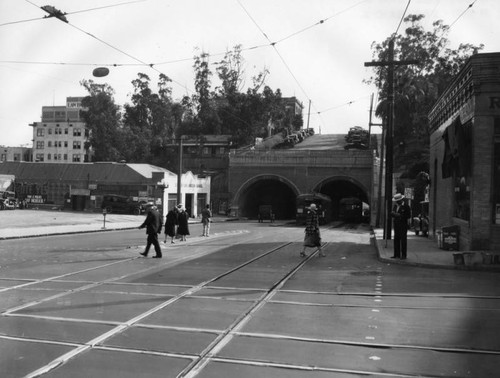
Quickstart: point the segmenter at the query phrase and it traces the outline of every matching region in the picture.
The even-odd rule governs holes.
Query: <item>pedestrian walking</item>
[[[202,210],[201,215],[202,217],[201,222],[203,226],[203,232],[202,236],[208,237],[209,236],[212,213],[210,209],[210,205],[208,203],[205,208],[205,209]]]
[[[167,213],[166,218],[164,229],[165,236],[164,243],[168,242],[166,241],[169,236],[171,239],[171,244],[173,244],[176,233],[176,227],[178,224],[178,212],[176,207],[174,207]]]
[[[186,236],[190,234],[188,224],[189,215],[186,210],[182,204],[177,205],[178,211],[178,222],[177,233],[181,238],[180,242],[181,241],[186,241]]]
[[[399,258],[403,260],[407,258],[407,242],[408,222],[411,216],[411,210],[409,206],[404,202],[404,197],[401,193],[397,193],[393,198],[393,202],[395,202],[391,216],[393,218],[394,230],[394,250],[392,258]]]
[[[147,213],[145,221],[138,227],[139,229],[146,228],[147,238],[147,243],[144,252],[140,253],[143,256],[147,257],[151,245],[153,245],[155,250],[156,254],[153,258],[162,258],[162,254],[160,246],[158,239],[158,235],[161,231],[162,224],[160,215],[156,208],[153,204],[149,203],[146,206],[146,213]]]
[[[319,227],[319,217],[317,211],[317,207],[313,202],[309,207],[306,219],[305,237],[304,238],[303,249],[300,254],[301,258],[306,256],[305,252],[307,247],[318,248],[319,252],[319,256],[325,257],[324,251],[322,251],[320,230]]]

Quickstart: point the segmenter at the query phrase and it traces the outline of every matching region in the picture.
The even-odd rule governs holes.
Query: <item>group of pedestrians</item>
[[[393,210],[390,214],[394,221],[394,254],[392,258],[406,259],[407,255],[407,242],[408,220],[411,215],[411,211],[408,205],[404,201],[404,196],[398,192],[393,199],[395,203]],[[183,205],[179,204],[167,213],[164,228],[165,237],[164,242],[166,244],[169,237],[172,245],[175,243],[174,239],[178,234],[181,242],[187,240],[185,236],[190,235],[188,223],[189,215]],[[152,244],[157,254],[152,258],[162,258],[162,254],[158,237],[162,229],[161,217],[155,205],[149,203],[146,207],[147,215],[145,220],[138,229],[146,228],[147,240],[145,251],[140,254],[146,257]],[[316,204],[312,203],[308,209],[303,247],[300,256],[306,258],[306,249],[309,247],[318,249],[319,256],[324,257],[325,255],[322,249],[322,244],[319,223],[319,218]],[[209,204],[205,206],[201,213],[201,221],[203,228],[202,236],[209,237],[211,219],[212,215]]]
[[[164,242],[166,244],[169,237],[172,245],[176,242],[174,240],[178,235],[181,242],[187,240],[187,235],[190,235],[188,222],[189,218],[189,214],[183,205],[179,204],[167,212],[164,228],[165,237]],[[152,258],[162,258],[162,254],[158,236],[162,230],[162,223],[161,216],[156,206],[149,202],[146,206],[146,218],[139,228],[140,229],[146,228],[147,240],[145,250],[139,254],[145,257],[148,255],[151,245],[153,245],[156,255]],[[208,203],[201,213],[202,217],[203,232],[203,236],[209,236],[210,225],[212,214]]]

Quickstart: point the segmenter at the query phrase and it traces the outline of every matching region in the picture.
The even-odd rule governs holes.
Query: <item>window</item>
[[[495,117],[494,122],[494,134],[495,142],[494,147],[493,176],[494,174],[493,181],[493,223],[500,224],[500,117]]]
[[[44,129],[37,129],[37,136],[42,137],[44,136]]]
[[[5,154],[1,154],[0,157],[0,161],[6,161],[7,159],[7,155]]]
[[[68,128],[65,128],[64,130],[64,134],[67,135],[68,133]]]
[[[47,154],[47,160],[51,160],[51,154],[49,154],[51,153]]]
[[[21,155],[18,153],[14,153],[14,161],[20,161],[21,159]]]
[[[72,161],[75,162],[80,162],[80,155],[78,154],[73,154],[72,157]]]
[[[203,147],[203,150],[202,151],[203,155],[209,155],[210,153],[210,148],[208,147]]]
[[[64,141],[64,147],[68,147],[68,141]]]
[[[73,136],[81,136],[81,130],[80,128],[77,128],[73,129]]]
[[[66,162],[68,160],[68,156],[69,155],[65,154],[64,153],[63,158]]]
[[[471,144],[472,136],[472,122],[469,121],[464,124],[460,124],[460,119],[454,123],[455,131],[454,133],[455,137],[453,142],[458,150],[458,158],[453,159],[452,170],[452,174],[454,185],[454,212],[453,216],[465,220],[470,220],[470,200],[471,194],[470,190],[471,182],[471,170],[472,148]]]
[[[37,141],[36,144],[36,149],[44,149],[44,141]]]
[[[57,144],[58,147],[62,147],[62,141],[58,141]]]
[[[52,147],[52,141],[48,141],[48,147]]]
[[[81,149],[81,141],[73,141],[73,149]]]
[[[36,161],[41,162],[45,161],[44,160],[44,154],[36,154],[35,157],[36,157]]]
[[[57,128],[54,130],[54,134],[58,135],[62,135],[62,130],[61,128]]]

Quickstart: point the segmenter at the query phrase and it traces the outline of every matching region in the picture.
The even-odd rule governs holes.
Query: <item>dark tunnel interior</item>
[[[293,189],[285,183],[278,180],[266,178],[255,182],[248,187],[241,195],[238,203],[239,209],[239,214],[250,219],[258,219],[259,205],[271,205],[276,219],[286,220],[295,218],[296,206],[296,195]],[[368,199],[366,193],[359,186],[347,180],[334,180],[323,182],[320,188],[316,188],[316,192],[324,194],[330,197],[332,201],[332,220],[339,220],[339,202],[342,198],[349,197],[356,197],[368,204]]]

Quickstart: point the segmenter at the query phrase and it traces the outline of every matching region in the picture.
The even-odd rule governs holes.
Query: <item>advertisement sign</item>
[[[28,195],[26,196],[26,200],[28,203],[37,204],[42,204],[46,202],[46,196],[44,195]]]

